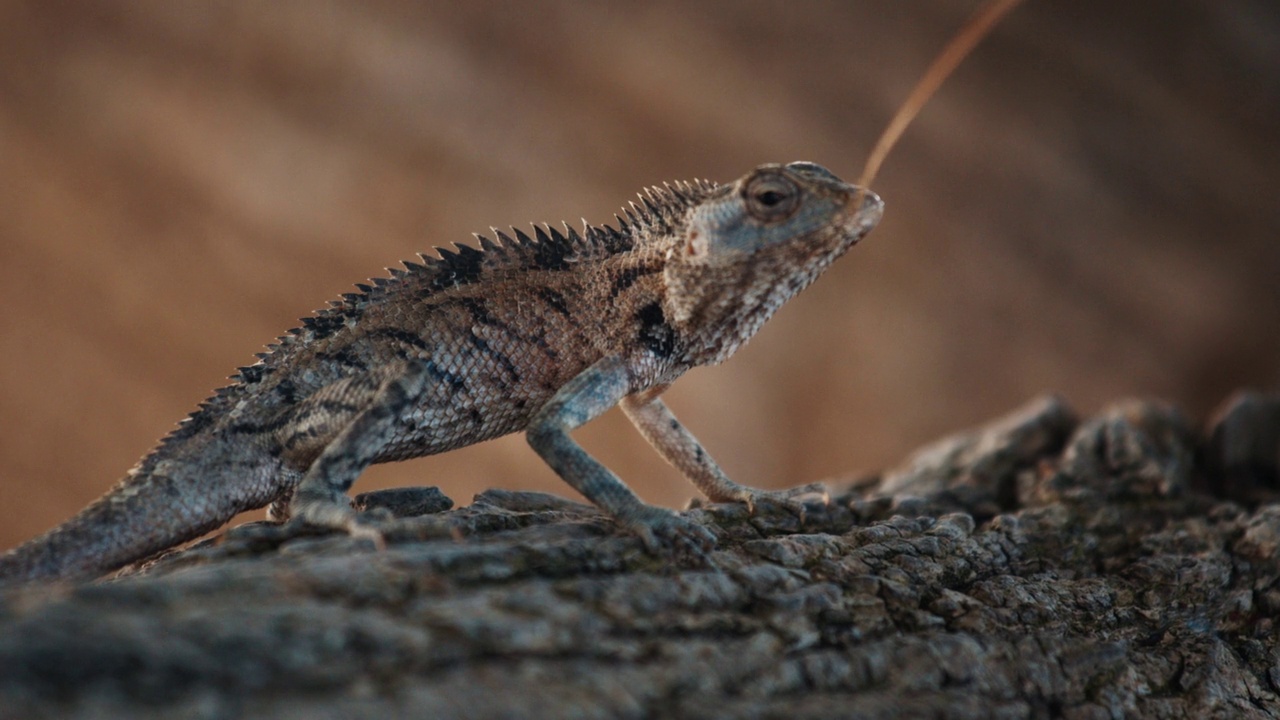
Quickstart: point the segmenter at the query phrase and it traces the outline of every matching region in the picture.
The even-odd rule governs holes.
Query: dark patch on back
[[[636,316],[640,324],[639,339],[642,345],[659,357],[664,358],[670,357],[674,351],[676,342],[675,331],[666,321],[661,305],[656,302],[647,305],[639,310]]]
[[[557,291],[552,289],[543,287],[536,290],[537,295],[551,308],[565,317],[569,318],[571,313],[564,295]]]
[[[286,378],[279,381],[274,388],[275,392],[280,395],[284,402],[291,404],[298,402],[297,387],[293,381]]]
[[[440,259],[435,268],[436,275],[432,280],[430,287],[434,290],[442,290],[452,287],[474,283],[481,277],[485,253],[465,245],[458,245],[456,252],[438,248]]]
[[[428,349],[427,343],[421,336],[416,333],[397,328],[380,328],[369,332],[367,337],[372,338],[386,338],[424,351]]]
[[[463,378],[440,367],[432,360],[426,360],[425,367],[428,375],[437,381],[448,385],[453,393],[458,393],[466,389],[465,382]]]
[[[630,287],[639,279],[640,275],[637,268],[629,268],[614,277],[609,296],[611,300],[615,299],[623,292]]]
[[[345,367],[363,371],[368,369],[367,363],[362,359],[349,347],[342,347],[331,351],[317,355],[318,358],[333,361]]]
[[[559,352],[547,341],[545,333],[541,333],[528,339],[553,363],[559,359]]]
[[[470,297],[458,298],[455,302],[466,310],[472,317],[473,323],[487,325],[500,325],[501,323],[494,318],[485,301],[481,299]]]
[[[615,299],[623,292],[633,285],[642,277],[663,271],[663,264],[656,263],[651,265],[644,265],[628,268],[614,277],[610,293],[610,300]]]
[[[302,326],[313,333],[316,340],[324,339],[331,336],[347,325],[348,319],[358,319],[360,312],[356,307],[344,306],[324,311],[318,315],[301,318]]]
[[[269,372],[269,368],[264,364],[259,363],[251,366],[242,367],[238,369],[238,376],[241,381],[248,384],[255,384],[261,381],[264,376]]]
[[[607,225],[594,230],[598,233],[598,238],[610,255],[614,255],[628,252],[634,248],[635,240],[630,231],[620,231]]]
[[[568,251],[565,247],[554,245],[539,245],[534,254],[534,267],[542,270],[568,270]]]
[[[570,269],[568,258],[575,250],[563,235],[554,231],[549,236],[541,227],[535,227],[535,233],[538,241],[532,244],[534,264],[535,269],[555,271],[561,271]]]
[[[174,430],[162,440],[162,445],[170,442],[192,437],[215,424],[219,414],[207,403],[203,403],[198,410],[192,413]],[[151,457],[155,456],[154,452]]]
[[[518,383],[521,379],[521,375],[509,357],[502,353],[494,349],[482,338],[471,334],[469,336],[473,344],[479,352],[491,358],[503,368],[510,377],[512,381]],[[501,382],[501,389],[506,389],[506,384]]]
[[[238,422],[229,426],[228,431],[241,434],[256,435],[273,433],[294,421],[294,412],[281,412],[271,419],[263,422],[251,421]]]

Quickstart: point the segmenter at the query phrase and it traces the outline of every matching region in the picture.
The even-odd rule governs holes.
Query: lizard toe
[[[824,507],[830,504],[830,496],[827,487],[820,483],[812,483],[807,485],[780,491],[763,493],[762,501],[766,503],[772,503],[796,517],[802,527],[807,517],[809,502],[816,499],[819,504]]]
[[[764,509],[775,509],[791,514],[803,525],[807,516],[807,500],[811,502],[815,499],[823,506],[830,505],[829,491],[823,483],[812,483],[803,486],[775,491],[766,491],[743,487],[741,492],[730,500],[745,503],[752,517],[758,514]]]

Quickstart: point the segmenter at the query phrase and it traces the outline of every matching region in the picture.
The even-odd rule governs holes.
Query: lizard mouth
[[[859,237],[869,233],[879,222],[883,214],[884,203],[876,193],[868,189],[854,187],[848,203],[851,214],[849,224]],[[860,207],[854,208],[854,204],[860,202]]]

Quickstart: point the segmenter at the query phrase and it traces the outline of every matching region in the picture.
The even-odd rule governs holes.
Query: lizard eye
[[[798,205],[799,189],[791,180],[783,176],[774,174],[759,175],[747,183],[743,192],[747,208],[750,214],[758,220],[775,222],[785,219],[794,213]]]

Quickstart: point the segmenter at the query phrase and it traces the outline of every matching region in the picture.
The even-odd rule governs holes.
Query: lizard
[[[660,395],[689,368],[723,362],[756,333],[762,324],[877,224],[884,208],[879,197],[810,162],[761,165],[733,183],[677,182],[647,189],[609,225],[518,230],[476,236],[479,247],[458,244],[390,270],[302,320],[204,401],[107,493],[65,523],[0,556],[0,584],[96,577],[214,530],[242,511],[269,506],[268,517],[380,537],[352,508],[346,493],[367,465],[438,453],[523,430],[531,447],[563,480],[657,552],[714,547],[714,533],[671,510],[644,503],[621,480],[571,439],[570,432],[618,404],[646,440],[713,502],[778,502],[795,510],[795,491],[767,492],[733,483],[663,403]]]

